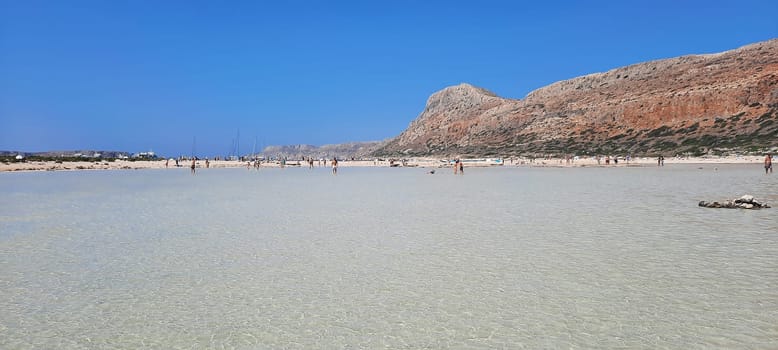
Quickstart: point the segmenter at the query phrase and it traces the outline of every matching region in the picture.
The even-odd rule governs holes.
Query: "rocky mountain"
[[[261,152],[264,156],[273,158],[282,157],[286,157],[290,159],[302,159],[303,157],[326,158],[336,157],[341,159],[360,158],[364,157],[373,152],[376,148],[382,144],[381,142],[354,142],[350,143],[336,144],[319,146],[305,145],[268,146]]]
[[[778,146],[778,38],[717,54],[693,55],[642,63],[558,82],[534,91],[521,100],[502,98],[486,90],[466,84],[446,88],[430,96],[424,110],[400,135],[379,146],[372,154],[378,156],[404,155],[477,156],[552,153],[601,154],[609,153],[658,154],[691,153],[695,154],[731,150],[754,150]]]

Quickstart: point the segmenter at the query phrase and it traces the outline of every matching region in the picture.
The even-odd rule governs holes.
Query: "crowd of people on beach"
[[[189,168],[192,174],[197,173],[198,168],[231,168],[243,166],[250,170],[259,170],[263,167],[298,167],[307,165],[311,170],[317,167],[327,167],[336,175],[340,166],[415,167],[432,169],[453,167],[457,174],[463,174],[465,162],[470,167],[486,167],[508,165],[514,166],[547,167],[581,167],[596,166],[600,167],[647,166],[654,164],[660,167],[665,166],[665,155],[656,155],[652,157],[606,156],[547,155],[539,156],[531,155],[520,157],[465,159],[454,157],[448,159],[432,158],[381,158],[359,159],[345,158],[346,163],[339,157],[300,157],[290,160],[285,157],[225,157],[218,161],[221,157],[203,158],[185,156],[142,161],[106,160],[99,164],[94,161],[30,161],[0,162],[0,171],[106,169]],[[774,152],[766,152],[759,155],[744,155],[692,157],[687,154],[679,154],[666,159],[673,164],[695,164],[699,163],[714,164],[732,163],[737,164],[758,164],[767,174],[771,174],[773,169],[772,162]],[[429,175],[435,171],[427,171]]]
[[[330,166],[333,175],[337,175],[338,171],[339,160],[335,156],[330,159],[309,157],[302,157],[302,161],[297,161],[291,165],[299,166],[301,162],[307,164],[309,169],[313,169],[317,163],[319,167]],[[175,162],[175,167],[180,167],[180,161],[185,160],[191,160],[190,169],[192,175],[196,174],[196,169],[200,163],[196,162],[201,159],[195,157],[180,157],[175,159],[171,158],[165,160],[165,168],[169,168],[171,159]],[[619,165],[619,157],[615,157],[607,156],[594,156],[598,165],[612,165]],[[446,165],[452,165],[455,174],[464,175],[464,160],[457,158],[451,161],[447,161]],[[247,169],[254,169],[258,171],[262,166],[264,158],[252,158],[246,162]],[[764,166],[765,174],[771,174],[773,170],[772,167],[772,154],[767,153],[764,158]],[[567,166],[579,160],[579,157],[566,155],[564,157],[558,158],[560,163],[564,162]],[[390,167],[403,166],[408,166],[408,161],[404,159],[400,162],[394,159],[390,159],[388,163]],[[287,164],[287,157],[279,157],[274,161],[283,169]],[[665,158],[662,154],[656,157],[656,164],[661,167],[665,165]],[[210,168],[210,161],[207,157],[204,162],[205,168]],[[629,155],[622,158],[629,164],[631,158]],[[535,162],[536,157],[530,157],[528,160],[530,164]],[[380,159],[376,158],[373,162],[373,165],[378,165]],[[427,171],[428,174],[435,174],[435,170]],[[509,158],[510,163],[514,164],[514,158]],[[523,161],[515,164],[526,164]],[[244,162],[244,157],[239,160]],[[270,163],[269,159],[264,162]]]

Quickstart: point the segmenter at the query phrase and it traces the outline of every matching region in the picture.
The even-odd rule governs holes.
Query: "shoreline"
[[[7,172],[69,171],[88,170],[106,170],[181,169],[188,170],[190,162],[182,161],[180,166],[171,165],[165,166],[166,161],[163,159],[155,161],[129,161],[125,160],[105,161],[39,161],[0,163],[0,173]],[[594,158],[585,158],[574,160],[568,160],[560,158],[537,159],[531,160],[527,158],[503,158],[501,164],[489,159],[464,160],[465,167],[544,167],[567,168],[590,167],[636,167],[657,166],[657,158],[642,157],[633,159],[628,162],[620,160],[618,164],[611,163],[606,165],[604,159],[599,162]],[[712,158],[697,157],[685,158],[665,158],[665,165],[684,164],[702,165],[707,164],[747,164],[758,165],[763,163],[764,156],[729,156]],[[405,163],[394,163],[398,167],[439,168],[448,168],[452,165],[442,158],[408,158]],[[367,160],[343,160],[338,162],[339,167],[390,167],[389,161]],[[217,160],[210,160],[211,169],[230,168],[247,168],[247,162]],[[285,167],[308,167],[306,162],[288,161]],[[276,162],[263,162],[261,168],[281,168],[280,164]],[[325,167],[330,167],[329,162],[314,161],[314,168]],[[205,170],[205,160],[198,160],[197,165],[197,170]]]

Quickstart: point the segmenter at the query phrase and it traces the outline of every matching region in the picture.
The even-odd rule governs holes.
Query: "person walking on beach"
[[[194,175],[195,173],[196,162],[195,158],[192,159],[191,168],[191,174]]]
[[[458,172],[460,160],[458,159],[456,159],[454,165],[454,174],[456,175]]]
[[[771,154],[767,154],[764,160],[764,164],[765,172],[766,174],[771,173],[772,173],[772,158]]]
[[[338,162],[336,157],[333,157],[331,164],[332,164],[332,173],[335,175],[337,175]]]

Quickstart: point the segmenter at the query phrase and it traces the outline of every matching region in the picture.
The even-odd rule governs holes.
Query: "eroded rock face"
[[[424,112],[400,135],[384,147],[389,153],[398,151],[403,152],[407,150],[414,154],[445,154],[448,147],[457,148],[467,147],[471,145],[480,145],[483,141],[481,135],[488,134],[499,137],[493,132],[501,127],[500,121],[502,117],[510,114],[511,110],[520,106],[520,101],[501,98],[486,90],[478,88],[468,84],[462,84],[447,88],[432,95],[428,100]]]
[[[558,82],[532,92],[523,100],[503,99],[486,90],[465,84],[447,88],[432,95],[425,109],[402,134],[386,143],[376,151],[377,155],[403,154],[416,155],[498,155],[540,152],[548,153],[569,152],[605,153],[610,152],[638,153],[659,152],[676,153],[705,151],[711,148],[778,146],[778,38],[718,54],[694,55],[642,63]]]

